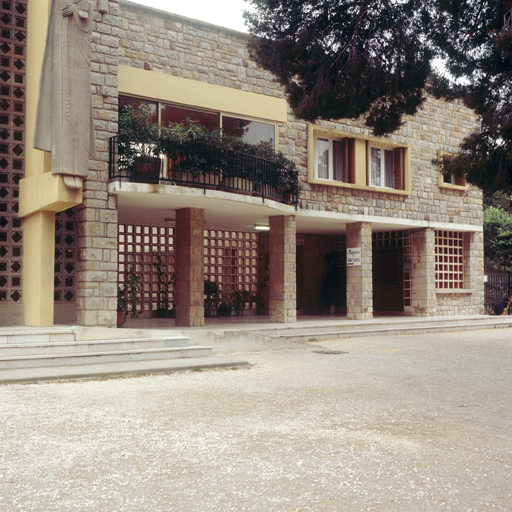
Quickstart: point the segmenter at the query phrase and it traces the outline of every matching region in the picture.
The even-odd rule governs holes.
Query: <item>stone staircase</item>
[[[338,322],[330,322],[329,325],[315,324],[311,322],[301,326],[292,324],[282,328],[265,328],[252,331],[276,341],[300,342],[315,341],[323,339],[363,336],[375,336],[402,335],[471,330],[483,329],[508,328],[512,327],[512,316],[494,316],[477,315],[471,316],[435,317],[430,318],[402,317],[381,319],[377,317],[369,321],[352,321],[342,320]]]
[[[168,373],[176,371],[247,366],[246,362],[234,361],[224,357],[212,356],[212,347],[202,346],[190,346],[188,338],[183,336],[142,336],[113,339],[77,340],[73,328],[39,329],[20,328],[10,330],[2,329],[0,333],[0,383],[26,382],[34,381],[114,377],[155,373]]]

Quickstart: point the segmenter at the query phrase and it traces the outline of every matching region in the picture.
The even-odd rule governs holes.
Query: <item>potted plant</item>
[[[197,183],[207,187],[217,188],[220,182],[219,158],[215,158],[221,153],[214,150],[220,148],[219,141],[223,138],[220,129],[210,131],[204,126],[187,119],[186,124],[171,123],[161,128],[160,143],[161,152],[167,155],[169,175],[177,182],[183,182],[189,184]]]
[[[232,302],[234,311],[237,316],[242,315],[243,317],[243,312],[245,308],[246,303],[249,303],[253,301],[253,298],[250,292],[242,288],[243,289],[235,290],[232,296]]]
[[[205,317],[212,317],[216,315],[219,307],[221,303],[222,294],[218,283],[208,280],[204,280],[204,299]]]
[[[139,297],[140,289],[140,275],[135,274],[133,267],[130,267],[124,274],[124,282],[118,287],[117,298],[117,327],[122,327],[126,321],[128,315],[132,318],[138,318],[139,312],[137,309],[140,303]]]
[[[119,118],[119,147],[120,165],[126,165],[135,180],[150,183],[158,183],[161,170],[161,161],[159,149],[159,126],[153,120],[154,115],[150,105],[144,103],[137,107],[129,105],[122,108]]]
[[[290,167],[281,169],[278,186],[281,194],[281,200],[291,203],[295,196],[298,200],[298,195],[301,189],[294,163]]]
[[[217,309],[217,316],[226,317],[231,316],[232,310],[233,312],[233,307],[230,300],[226,298],[223,298],[220,303]]]
[[[170,316],[169,301],[169,289],[172,279],[172,275],[170,278],[164,265],[161,256],[155,252],[152,253],[155,258],[155,260],[151,263],[156,272],[157,276],[158,297],[157,302],[157,308],[156,312],[158,318],[164,318]]]

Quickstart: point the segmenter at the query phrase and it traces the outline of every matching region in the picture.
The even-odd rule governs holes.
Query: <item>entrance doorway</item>
[[[373,307],[374,311],[404,311],[403,274],[403,251],[402,247],[374,247],[372,252],[373,268]]]

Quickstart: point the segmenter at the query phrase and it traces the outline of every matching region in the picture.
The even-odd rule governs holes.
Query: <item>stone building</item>
[[[341,314],[350,319],[369,320],[377,312],[419,316],[483,314],[483,266],[482,191],[439,172],[432,160],[457,151],[460,143],[477,125],[477,116],[460,103],[428,99],[415,116],[407,117],[402,127],[388,138],[374,138],[360,121],[342,120],[309,124],[293,117],[280,86],[250,59],[245,34],[123,1],[97,0],[93,30],[92,86],[96,153],[82,191],[71,191],[50,174],[46,154],[32,148],[39,73],[49,1],[5,0],[1,4],[0,123],[0,324],[45,326],[73,322],[86,326],[116,326],[117,285],[124,271],[132,266],[142,279],[141,303],[147,317],[157,308],[159,292],[154,262],[157,256],[174,281],[168,292],[176,312],[176,326],[202,325],[204,321],[203,279],[218,282],[226,298],[243,289],[252,294],[245,305],[275,322],[294,322],[299,314]],[[222,174],[211,182],[204,176],[179,180],[168,157],[159,160],[156,179],[124,174],[118,162],[118,106],[148,103],[161,123],[188,118],[256,142],[267,141],[296,164],[301,190],[297,198],[281,194],[269,180],[262,186],[227,183]]]

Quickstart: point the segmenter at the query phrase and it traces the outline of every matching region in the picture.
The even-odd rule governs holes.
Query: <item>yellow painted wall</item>
[[[176,103],[189,106],[276,122],[287,123],[287,104],[285,99],[268,96],[183,78],[127,66],[119,66],[119,93],[147,98],[165,102]]]
[[[25,177],[29,177],[44,172],[50,172],[50,153],[46,153],[33,148],[33,141],[39,85],[39,80],[44,52],[47,27],[47,21],[49,14],[50,0],[37,0],[28,2],[28,10],[27,31],[29,35],[27,49],[27,76],[26,99],[26,134],[25,157]]]

